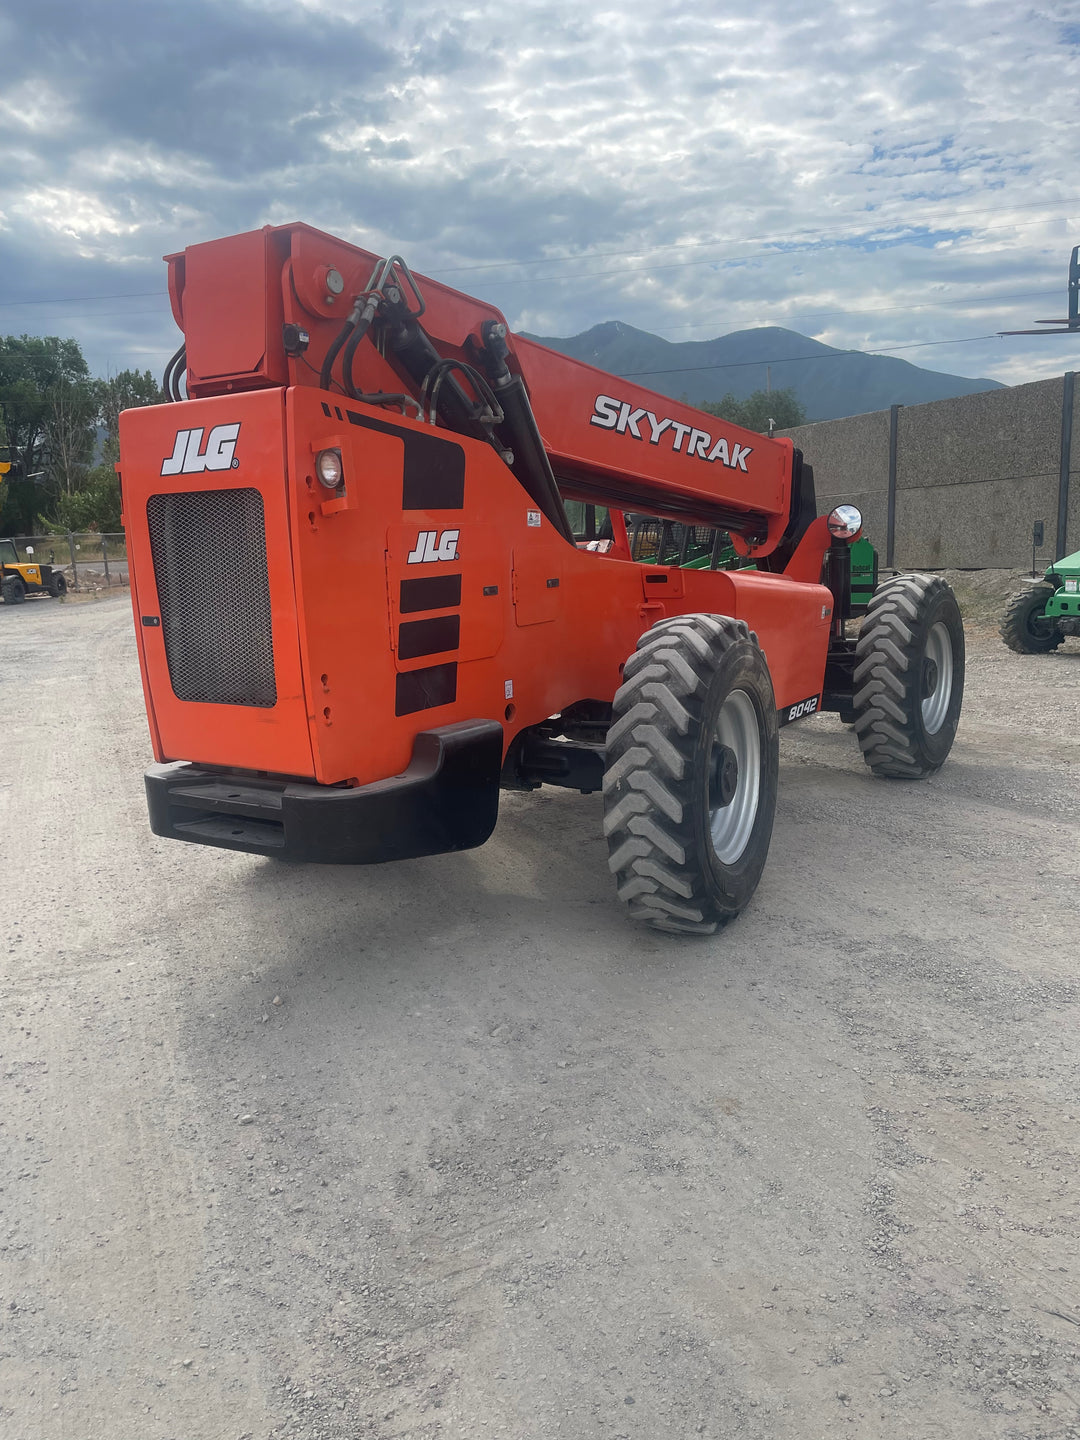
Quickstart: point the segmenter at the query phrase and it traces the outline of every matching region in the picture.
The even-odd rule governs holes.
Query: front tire
[[[1007,647],[1019,654],[1043,654],[1051,652],[1063,643],[1064,637],[1053,619],[1047,619],[1044,613],[1047,604],[1055,592],[1055,586],[1046,580],[1027,587],[1008,601],[999,632]]]
[[[875,775],[891,778],[921,779],[939,769],[952,747],[960,715],[964,686],[965,646],[962,619],[952,588],[940,577],[912,574],[894,576],[879,586],[870,601],[857,642],[853,701],[857,714],[855,727],[864,759]]]
[[[775,700],[769,672],[757,640],[745,623],[727,617],[697,614],[662,621],[644,635],[624,668],[624,682],[615,697],[604,784],[604,828],[619,895],[633,916],[667,932],[710,934],[744,909],[757,887],[767,856],[775,811],[779,748]]]
[[[48,587],[50,595],[54,598],[63,598],[67,593],[68,587],[66,578],[61,572],[54,572],[50,579]]]

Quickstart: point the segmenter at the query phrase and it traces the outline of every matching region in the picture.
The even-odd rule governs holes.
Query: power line
[[[836,316],[910,312],[926,309],[949,307],[959,305],[992,304],[1021,299],[1030,299],[1061,295],[1059,289],[992,296],[969,297],[933,302],[920,302],[907,306],[868,307],[856,309],[788,313],[769,320],[770,325],[779,325],[796,320],[832,318]],[[680,326],[664,326],[665,331],[739,324],[737,320],[713,318],[706,322],[694,322]],[[691,341],[685,343],[708,343]]]
[[[984,340],[1001,338],[996,334],[989,334],[980,336],[956,338],[958,339],[910,343],[902,345],[882,348],[872,351],[859,352],[857,351],[848,353],[863,353],[871,355],[893,353],[897,351],[918,348],[956,344],[973,343]]]
[[[1018,292],[1005,295],[971,296],[931,302],[919,302],[909,305],[881,307],[867,307],[855,310],[800,312],[786,317],[791,319],[828,318],[840,315],[855,315],[906,312],[923,309],[941,308],[959,305],[992,304],[1023,299],[1030,299],[1060,295],[1060,288],[1030,292]]]
[[[635,372],[616,372],[620,378],[631,378],[660,375],[695,373],[736,368],[752,368],[766,365],[835,359],[853,355],[877,356],[915,348],[970,343],[1001,337],[993,334],[915,343],[869,350],[847,349],[803,356],[765,357],[749,361],[707,365],[643,370]]]
[[[30,305],[79,303],[132,298],[159,297],[164,298],[164,293],[160,288],[155,290],[104,295],[65,297],[47,297],[14,301],[0,301],[0,308],[12,308]]]
[[[66,324],[82,320],[97,321],[104,318],[151,319],[156,323],[162,319],[162,313],[160,309],[101,312],[69,312],[65,314],[47,315],[40,318],[39,325]]]

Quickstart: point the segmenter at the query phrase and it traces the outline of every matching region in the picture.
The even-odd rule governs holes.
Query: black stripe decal
[[[460,615],[453,614],[403,623],[399,626],[398,647],[399,660],[413,659],[458,649],[460,642]]]
[[[451,574],[400,580],[399,609],[402,614],[455,607],[461,604],[462,574]]]
[[[456,700],[457,662],[451,662],[398,674],[396,678],[396,698],[395,715],[400,716],[452,703]]]
[[[464,503],[465,455],[460,445],[433,435],[415,432],[346,409],[347,418],[351,424],[400,437],[404,441],[403,510],[461,509]]]

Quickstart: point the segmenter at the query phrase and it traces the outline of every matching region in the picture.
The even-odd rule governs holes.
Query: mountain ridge
[[[728,392],[740,399],[763,389],[792,389],[806,411],[808,423],[889,408],[893,404],[911,405],[1006,387],[988,378],[973,379],[925,369],[894,357],[840,350],[783,327],[767,326],[732,332],[706,341],[672,342],[617,320],[603,322],[573,337],[546,337],[524,332],[525,338],[619,376],[631,378],[656,392],[697,405],[718,400]]]

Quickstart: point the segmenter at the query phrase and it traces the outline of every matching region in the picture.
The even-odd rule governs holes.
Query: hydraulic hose
[[[162,388],[167,400],[179,401],[183,398],[179,388],[179,372],[181,368],[186,368],[186,342],[182,342],[180,346],[168,362],[162,379]]]
[[[393,404],[399,406],[404,414],[406,407],[412,407],[416,412],[416,418],[422,421],[424,413],[422,405],[413,395],[397,392],[376,392],[370,393],[358,392],[351,396],[355,400],[372,405],[381,406]]]
[[[355,399],[350,373],[353,355],[378,310],[381,297],[374,294],[357,296],[350,314],[338,335],[327,351],[320,372],[320,387],[324,390],[329,390],[333,365],[344,345],[349,341],[349,349],[343,363],[344,388]]]
[[[442,359],[425,332],[412,315],[397,311],[386,335],[386,344],[391,356],[420,389],[437,379]],[[453,376],[449,374],[440,388],[438,398],[438,414],[448,428],[491,443],[490,429],[485,429],[477,414],[477,409]]]
[[[348,340],[342,359],[342,376],[346,392],[353,399],[360,399],[353,377],[353,363],[357,349],[367,333],[378,309],[379,297],[374,295],[367,302]]]
[[[354,314],[347,319],[342,329],[329,348],[324,358],[319,377],[320,389],[329,390],[331,382],[331,373],[334,362],[356,325],[359,317],[354,306]]]

